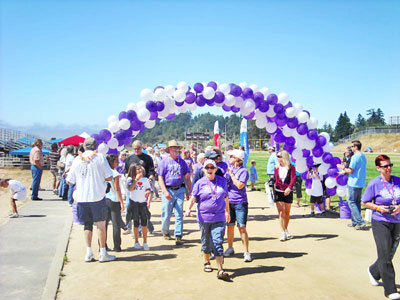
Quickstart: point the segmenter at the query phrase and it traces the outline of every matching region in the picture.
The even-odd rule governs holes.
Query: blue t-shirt
[[[366,184],[366,170],[367,162],[366,158],[364,154],[360,152],[353,154],[349,167],[355,171],[353,173],[349,174],[348,185],[350,187],[359,188],[363,188]]]
[[[274,169],[277,164],[278,164],[278,160],[275,152],[273,152],[270,156],[267,163],[267,174],[270,175],[274,175]]]
[[[256,167],[252,165],[250,169],[250,181],[253,181],[254,182],[258,180],[257,172]]]

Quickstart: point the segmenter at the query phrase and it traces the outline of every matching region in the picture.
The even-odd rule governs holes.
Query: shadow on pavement
[[[237,277],[249,275],[253,274],[266,273],[285,270],[285,268],[281,266],[259,266],[255,267],[245,267],[237,269],[224,269],[229,272],[233,272],[234,273],[229,275],[232,279]]]
[[[277,258],[281,257],[286,258],[294,258],[301,257],[309,254],[305,252],[285,252],[273,251],[269,251],[267,252],[263,252],[253,253],[252,251],[251,255],[253,260],[257,260],[273,258]],[[243,253],[237,253],[230,257],[233,257],[243,259]]]
[[[133,256],[127,257],[118,257],[116,261],[147,261],[171,259],[175,258],[178,256],[175,254],[170,254],[160,255],[153,253],[150,253],[146,254],[141,254]]]
[[[45,217],[48,215],[37,215],[33,214],[31,215],[20,215],[20,219],[22,216],[22,218],[33,217]]]
[[[334,234],[308,234],[306,235],[299,236],[297,235],[293,236],[293,239],[313,238],[317,238],[317,241],[324,240],[325,240],[338,237],[340,235]]]

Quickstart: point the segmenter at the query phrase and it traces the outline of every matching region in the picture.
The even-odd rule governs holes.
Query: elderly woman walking
[[[368,208],[373,210],[371,224],[376,245],[378,258],[368,269],[368,273],[371,284],[377,286],[380,279],[382,279],[385,296],[391,299],[400,299],[400,293],[397,292],[395,281],[395,272],[393,267],[392,260],[399,244],[400,236],[400,177],[391,176],[393,164],[392,164],[389,157],[385,155],[378,155],[375,160],[376,168],[380,174],[379,176],[370,181],[362,197],[362,203]]]
[[[212,272],[210,261],[210,253],[213,252],[218,266],[217,278],[223,280],[229,280],[229,275],[223,270],[223,242],[225,230],[225,221],[230,222],[229,208],[229,204],[227,196],[227,183],[225,178],[215,175],[217,168],[216,163],[212,160],[206,160],[204,164],[205,176],[196,182],[193,188],[189,207],[186,211],[185,216],[190,216],[193,205],[197,202],[197,216],[201,232],[202,250],[204,254],[204,272]]]

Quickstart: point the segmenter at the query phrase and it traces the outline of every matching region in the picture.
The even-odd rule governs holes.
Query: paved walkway
[[[0,299],[53,299],[57,289],[60,270],[62,266],[64,254],[71,227],[71,209],[67,202],[59,200],[51,191],[40,191],[40,196],[45,200],[41,201],[30,201],[19,209],[20,219],[10,219],[0,227]]]
[[[84,263],[85,249],[82,226],[73,225],[67,253],[68,261],[65,265],[57,299],[201,299],[373,299],[384,299],[383,287],[374,287],[369,284],[366,269],[377,257],[371,231],[357,231],[346,226],[349,221],[335,218],[308,218],[303,216],[309,214],[309,207],[293,208],[289,230],[295,238],[286,242],[279,242],[280,232],[277,217],[276,209],[266,207],[265,195],[260,192],[249,192],[249,217],[248,230],[250,238],[250,247],[254,260],[249,263],[243,262],[243,247],[238,239],[234,245],[236,253],[233,257],[225,259],[225,267],[232,278],[232,282],[222,282],[216,279],[216,269],[211,273],[202,272],[202,257],[200,251],[200,235],[195,218],[186,218],[184,225],[184,246],[176,247],[173,241],[165,241],[160,234],[160,217],[161,205],[160,200],[152,203],[153,222],[156,230],[149,238],[150,251],[134,251],[132,236],[123,236],[121,253],[110,252],[118,257],[117,261],[102,264],[97,262]],[[109,226],[108,245],[113,248],[111,229]],[[93,242],[95,257],[98,260],[97,243]],[[399,265],[400,260],[398,253],[394,260],[395,267]],[[97,240],[97,234],[94,234],[93,241]],[[214,261],[211,267],[216,268]]]

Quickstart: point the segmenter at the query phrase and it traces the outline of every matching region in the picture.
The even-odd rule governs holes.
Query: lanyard
[[[395,196],[394,183],[391,181],[390,180],[391,185],[391,189],[389,189],[389,187],[386,181],[383,181],[384,185],[384,186],[389,193],[392,197],[393,198],[392,203],[394,205],[398,204],[397,203],[397,198]]]
[[[207,185],[209,186],[212,196],[213,199],[217,198],[216,197],[217,184],[214,185],[214,190],[212,187],[211,181],[207,179]]]

